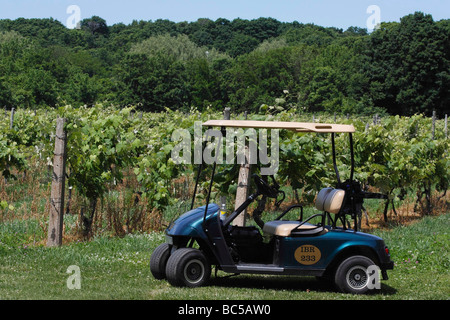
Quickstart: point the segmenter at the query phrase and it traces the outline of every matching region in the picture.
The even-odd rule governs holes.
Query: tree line
[[[100,102],[123,106],[132,105],[144,111],[158,112],[167,109],[187,111],[191,108],[221,110],[226,106],[235,111],[257,112],[268,107],[287,109],[294,107],[299,111],[371,114],[378,113],[409,115],[420,113],[430,115],[434,109],[440,116],[449,112],[450,72],[450,20],[434,21],[431,15],[417,12],[405,16],[398,22],[382,23],[379,29],[369,34],[365,28],[351,27],[346,30],[295,22],[283,22],[270,18],[261,18],[252,20],[200,19],[194,22],[173,22],[168,20],[134,21],[128,25],[121,23],[108,26],[105,20],[97,16],[82,20],[79,29],[68,29],[55,19],[32,19],[0,20],[0,106],[34,108],[38,106],[91,105]]]

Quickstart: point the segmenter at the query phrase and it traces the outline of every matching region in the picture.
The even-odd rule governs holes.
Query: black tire
[[[373,261],[367,257],[363,256],[353,256],[346,259],[340,264],[336,270],[334,278],[335,283],[337,287],[340,291],[345,293],[360,294],[365,294],[370,289],[368,285],[369,283],[369,275],[367,271],[367,267],[375,265]]]
[[[185,286],[190,287],[199,287],[206,283],[209,279],[211,274],[211,266],[204,254],[200,250],[191,248],[182,248],[175,251],[168,259],[166,267],[166,276],[168,281],[171,285],[181,287]]]
[[[171,249],[168,243],[164,243],[160,245],[153,251],[153,252],[150,258],[150,268],[151,272],[155,279],[161,280],[166,278],[166,274],[165,271],[167,262],[169,258]]]

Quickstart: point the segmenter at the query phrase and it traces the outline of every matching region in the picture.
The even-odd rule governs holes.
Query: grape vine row
[[[171,152],[178,141],[172,141],[172,133],[179,128],[187,129],[194,137],[194,122],[224,117],[219,111],[207,110],[201,113],[193,108],[189,114],[168,110],[158,113],[143,113],[131,107],[122,109],[98,104],[90,108],[65,106],[57,109],[19,110],[15,112],[13,125],[11,129],[8,114],[0,118],[0,173],[6,179],[13,179],[18,172],[35,169],[40,166],[52,165],[56,120],[57,116],[67,118],[66,129],[68,133],[67,150],[67,168],[68,184],[89,200],[89,212],[85,212],[86,221],[92,221],[95,215],[97,200],[101,199],[111,186],[122,179],[125,171],[133,172],[141,189],[136,191],[148,198],[151,207],[161,211],[177,201],[176,192],[170,188],[171,181],[184,176],[193,179],[195,170],[193,164],[176,164],[171,157]],[[409,117],[390,116],[384,117],[376,124],[369,123],[373,119],[366,117],[348,118],[322,114],[315,116],[315,121],[337,123],[353,124],[357,130],[354,135],[355,155],[355,178],[365,185],[369,185],[394,198],[402,198],[408,193],[417,195],[417,203],[428,213],[432,211],[431,200],[434,191],[443,196],[449,187],[450,171],[449,139],[445,135],[443,119],[436,121],[434,134],[432,130],[432,120],[421,115]],[[277,179],[279,183],[287,184],[300,193],[303,201],[312,202],[316,193],[320,188],[335,184],[335,175],[331,159],[330,135],[297,133],[280,130],[280,157]],[[237,165],[222,165],[214,185],[214,196],[231,193],[236,184]],[[245,115],[251,120],[312,121],[311,114],[300,114],[295,110],[278,110],[274,113]],[[338,168],[343,176],[349,176],[350,160],[348,139],[338,134],[336,142]],[[199,186],[200,198],[207,187],[207,183]],[[232,119],[244,119],[244,115],[233,115]],[[2,203],[0,210],[7,208],[8,204],[0,199]],[[253,170],[258,171],[257,165]]]

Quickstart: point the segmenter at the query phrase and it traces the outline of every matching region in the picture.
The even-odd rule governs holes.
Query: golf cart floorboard
[[[287,268],[281,267],[277,265],[273,264],[244,263],[240,263],[235,266],[236,268],[235,272],[240,273],[269,274],[278,275],[276,274],[283,275],[294,275],[315,276],[319,276],[323,274],[324,270],[320,269],[309,269]]]
[[[266,273],[264,272],[277,273],[282,273],[284,270],[284,268],[273,264],[267,264],[247,263],[241,263],[236,265],[238,271],[243,272],[259,272]]]

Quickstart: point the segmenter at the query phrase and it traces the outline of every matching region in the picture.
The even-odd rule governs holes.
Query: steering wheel
[[[259,176],[255,174],[252,175],[252,176],[257,188],[257,191],[261,194],[266,196],[270,198],[277,198],[277,196],[279,192],[278,188],[275,186],[271,186]]]

